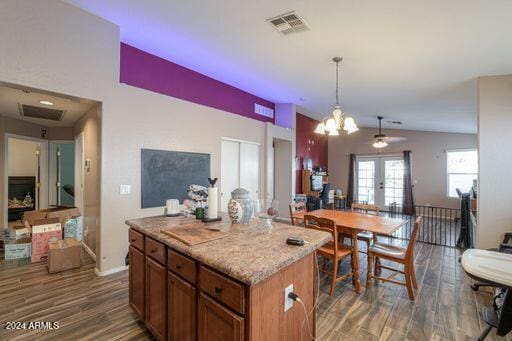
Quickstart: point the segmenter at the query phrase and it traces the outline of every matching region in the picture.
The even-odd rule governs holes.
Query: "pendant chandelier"
[[[344,59],[341,57],[336,57],[332,59],[336,64],[336,103],[333,110],[332,115],[324,118],[317,126],[314,132],[320,134],[327,134],[331,136],[338,136],[340,130],[344,130],[349,134],[359,130],[353,118],[342,112],[340,108],[339,99],[339,63]]]

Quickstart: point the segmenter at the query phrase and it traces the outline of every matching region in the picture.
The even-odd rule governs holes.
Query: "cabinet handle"
[[[175,266],[177,270],[181,270],[183,266],[179,264],[175,264],[177,265]]]
[[[132,239],[130,240],[132,244],[133,243],[137,240],[135,239]]]
[[[222,288],[220,287],[215,287],[215,294],[220,295],[222,291]]]
[[[154,253],[158,250],[155,248],[154,248],[150,250],[150,253]]]

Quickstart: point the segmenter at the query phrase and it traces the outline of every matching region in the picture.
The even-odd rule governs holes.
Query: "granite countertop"
[[[269,232],[261,228],[262,222],[255,218],[247,225],[232,225],[228,217],[223,217],[223,221],[215,224],[230,234],[223,238],[191,246],[160,232],[161,229],[176,226],[182,224],[196,222],[195,217],[174,217],[156,216],[138,219],[127,220],[126,224],[145,235],[157,240],[176,250],[193,258],[204,264],[248,285],[253,285],[269,277],[280,270],[309,254],[332,239],[332,234],[279,223],[273,223],[274,228]],[[307,243],[303,246],[295,246],[287,245],[285,241],[289,236],[297,236],[303,238]]]

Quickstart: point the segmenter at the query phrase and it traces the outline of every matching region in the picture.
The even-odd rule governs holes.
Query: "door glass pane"
[[[366,202],[369,204],[375,204],[375,190],[374,186],[375,180],[375,161],[358,161],[358,176],[357,191],[358,195],[357,200],[359,202]]]
[[[384,170],[385,174],[384,185],[385,205],[388,206],[394,203],[401,205],[403,202],[403,188],[404,164],[403,160],[384,160]]]

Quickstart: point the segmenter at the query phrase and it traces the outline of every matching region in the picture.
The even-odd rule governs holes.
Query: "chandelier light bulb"
[[[320,122],[317,126],[314,132],[318,134],[325,134],[326,132],[325,126],[323,122]]]
[[[328,132],[337,131],[336,126],[336,122],[334,118],[328,118],[325,124],[326,128],[326,129]]]
[[[332,136],[339,136],[339,134],[338,130],[334,129],[336,130],[332,130],[328,132],[330,133],[327,135]]]
[[[378,149],[386,147],[388,144],[388,143],[382,140],[379,140],[374,143],[373,142],[373,147],[378,148]]]

